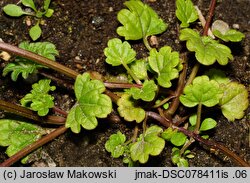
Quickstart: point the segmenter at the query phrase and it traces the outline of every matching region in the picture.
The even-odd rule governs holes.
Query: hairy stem
[[[184,133],[186,135],[190,137],[207,146],[212,147],[215,149],[219,150],[223,153],[228,156],[241,166],[248,167],[250,166],[247,162],[246,162],[240,157],[235,153],[230,150],[226,147],[219,143],[212,140],[208,140],[204,139],[200,136],[197,134],[182,127],[178,127],[170,124],[173,124],[165,118],[154,112],[150,111],[149,111],[147,112],[146,112],[148,117],[152,117],[151,118],[156,120],[161,123],[161,124],[167,128],[170,127]]]
[[[129,74],[134,80],[137,84],[141,85],[142,84],[140,80],[138,78],[128,66],[126,63],[124,63],[122,64]]]
[[[178,86],[175,92],[175,96],[176,96],[173,100],[168,110],[165,111],[165,114],[172,116],[175,113],[179,106],[180,101],[179,98],[183,91],[185,85],[185,81],[187,72],[187,64],[186,59],[187,61],[186,54],[182,54],[182,57],[181,55],[183,62],[183,69],[180,75],[178,82]]]
[[[49,134],[43,137],[37,141],[30,145],[29,145],[18,152],[2,163],[1,162],[0,167],[6,167],[10,166],[21,159],[22,158],[26,156],[33,151],[40,147],[64,133],[67,129],[65,126],[62,126],[57,129]]]
[[[59,63],[44,57],[29,51],[11,45],[3,42],[0,42],[0,50],[2,50],[19,56],[33,61],[39,64],[46,66],[70,77],[74,79],[76,78],[79,73],[67,67],[60,64]]]
[[[60,116],[51,116],[41,117],[39,116],[33,111],[21,106],[13,104],[12,103],[1,100],[0,101],[0,109],[17,115],[33,120],[39,122],[43,124],[52,124],[61,125],[65,123],[65,118]]]
[[[152,48],[149,43],[148,41],[148,37],[143,37],[143,42],[145,46],[148,50],[148,51],[152,50]]]
[[[202,105],[200,102],[198,105],[197,112],[197,116],[195,128],[194,133],[198,134],[199,132],[199,130],[201,122],[201,117]]]

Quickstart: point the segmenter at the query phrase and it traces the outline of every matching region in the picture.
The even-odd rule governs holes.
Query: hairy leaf
[[[48,114],[50,107],[51,109],[54,105],[54,101],[53,103],[54,97],[48,94],[49,91],[53,91],[57,88],[54,86],[50,86],[50,84],[51,80],[46,79],[42,79],[44,80],[41,80],[37,83],[33,84],[32,87],[31,93],[25,95],[20,101],[22,105],[22,106],[29,107],[33,110],[38,112],[39,117],[40,116],[44,116]]]
[[[148,102],[153,100],[156,94],[157,89],[157,85],[155,84],[153,80],[148,81],[147,79],[143,84],[143,87],[139,89],[140,88],[133,87],[126,91],[126,93],[131,94],[133,98],[137,100],[140,99],[141,99]]]
[[[132,72],[136,75],[138,79],[143,80],[144,80],[148,77],[147,72],[147,64],[145,60],[137,60],[135,61],[130,65]]]
[[[90,77],[89,73],[85,73],[82,75],[78,75],[75,82],[74,88],[77,101],[76,105],[70,110],[66,120],[66,124],[64,125],[68,128],[72,128],[70,129],[75,133],[79,133],[81,129],[81,125],[84,129],[90,130],[94,129],[97,125],[98,123],[96,118],[106,118],[109,113],[111,113],[112,108],[112,104],[111,99],[106,95],[101,93],[103,93],[105,89],[104,85],[101,81],[97,80],[91,80]]]
[[[3,71],[3,76],[6,76],[9,72],[13,72],[11,74],[11,79],[14,81],[16,81],[20,73],[24,79],[27,79],[28,76],[33,73],[35,74],[39,68],[46,68],[45,66],[38,64],[32,61],[21,57],[17,57],[15,60],[15,62],[12,62],[5,66],[4,70]],[[58,51],[56,49],[54,44],[47,42],[37,42],[35,43],[23,42],[19,44],[19,46],[20,48],[36,53],[52,60],[55,60],[55,56],[58,55]]]
[[[245,36],[244,34],[238,31],[233,29],[228,29],[230,30],[226,31],[226,33],[222,34],[224,33],[222,33],[218,30],[213,30],[213,34],[217,37],[221,39],[226,42],[230,41],[233,42],[240,42]]]
[[[198,32],[188,28],[186,28],[181,30],[180,39],[180,40],[185,41],[187,41],[186,45],[187,45],[188,50],[196,52],[195,53],[196,58],[201,64],[206,65],[211,65],[217,60],[220,65],[225,65],[227,64],[229,59],[232,60],[233,58],[231,51],[227,46],[218,43],[218,42],[207,36],[203,36],[201,37]]]
[[[134,121],[134,120],[138,123],[142,122],[142,121],[145,117],[146,113],[145,112],[142,108],[138,107],[135,106],[135,102],[131,97],[130,95],[125,93],[125,94],[122,95],[120,99],[118,99],[117,103],[118,107],[118,111],[121,117],[125,117],[123,118],[127,121]]]
[[[109,139],[105,144],[105,149],[109,152],[111,152],[112,157],[117,158],[121,156],[122,154],[123,156],[124,151],[124,147],[123,143],[124,144],[126,140],[126,136],[119,131],[115,134],[112,134],[109,138]]]
[[[202,121],[204,122],[202,122],[199,130],[202,131],[206,131],[212,129],[216,127],[217,123],[214,119],[210,118],[206,118],[206,119]]]
[[[126,1],[124,4],[129,8],[127,9],[123,9],[119,12],[117,17],[119,21],[123,26],[118,27],[117,32],[120,36],[124,36],[126,40],[136,40],[147,37],[147,36],[159,34],[165,31],[168,25],[164,23],[162,19],[160,19],[153,9],[147,5],[142,3],[141,1]]]
[[[241,119],[244,115],[244,110],[246,110],[249,104],[248,97],[248,92],[244,85],[234,82],[229,82],[224,88],[224,92],[219,104],[222,110],[223,115],[228,119],[228,120],[233,121],[236,119]]]
[[[8,146],[6,152],[9,157],[13,155],[22,149],[36,141],[41,138],[42,135],[46,134],[44,130],[36,125],[19,121],[7,119],[0,119],[0,146]]]
[[[130,44],[126,41],[122,43],[122,41],[121,40],[117,38],[114,38],[108,41],[108,47],[104,49],[104,53],[107,58],[106,57],[106,61],[107,63],[112,65],[113,66],[117,66],[131,63],[132,62],[135,60],[136,52],[131,48]]]
[[[176,7],[177,7],[176,11],[176,15],[178,19],[182,22],[180,26],[183,28],[188,27],[190,23],[191,23],[197,20],[198,18],[198,14],[191,0],[177,0],[176,3]]]
[[[157,80],[160,86],[167,88],[171,87],[171,80],[179,77],[179,73],[177,68],[180,61],[178,52],[173,52],[171,51],[171,47],[167,46],[164,47],[162,47],[159,52],[155,49],[152,49],[150,52],[150,56],[148,57],[150,68],[158,74]]]
[[[184,88],[184,91],[180,98],[181,103],[187,107],[193,107],[201,103],[202,104],[208,107],[210,107],[214,106],[219,103],[219,99],[221,98],[221,91],[219,85],[216,81],[212,80],[209,80],[208,76],[204,75],[195,78],[192,83]]]
[[[14,4],[9,4],[3,7],[3,11],[8,15],[13,17],[17,17],[27,14],[26,12],[22,10],[22,8]]]
[[[160,154],[165,146],[165,140],[160,137],[159,136],[159,135],[162,131],[162,129],[158,126],[155,125],[150,127],[146,130],[144,137],[142,133],[138,139],[137,142],[136,142],[132,145],[130,149],[131,153],[131,157],[133,161],[137,161],[137,160],[141,163],[145,163],[148,161],[149,157],[149,155],[156,156]]]

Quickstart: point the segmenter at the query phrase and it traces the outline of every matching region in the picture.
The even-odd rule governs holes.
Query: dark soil
[[[105,63],[105,57],[102,50],[107,46],[107,42],[110,38],[117,37],[116,30],[119,24],[116,17],[118,11],[124,8],[123,1],[109,0],[54,0],[51,6],[55,11],[54,15],[45,21],[42,38],[38,41],[49,41],[55,44],[61,55],[56,60],[60,63],[82,73],[88,70],[97,71],[102,74],[115,73]],[[130,134],[132,127],[127,127],[126,122],[120,123],[113,123],[107,120],[100,120],[99,125],[95,130],[91,131],[82,130],[81,134],[74,134],[69,131],[43,147],[42,152],[45,157],[27,165],[30,166],[124,166],[121,159],[114,159],[104,150],[104,145],[109,136],[119,129],[124,133]],[[228,23],[231,26],[238,27],[240,31],[244,33],[246,37],[241,43],[233,44],[229,44],[234,56],[234,60],[224,67],[220,67],[230,78],[244,84],[249,90],[250,78],[250,55],[249,51],[250,43],[250,0],[228,0],[217,3],[214,20],[221,19]],[[218,127],[209,135],[215,140],[222,143],[234,151],[250,163],[250,142],[249,144],[250,109],[248,108],[246,115],[243,119],[230,122],[223,117],[220,112],[211,115],[218,121]],[[159,15],[169,26],[166,32],[158,36],[159,46],[169,45],[175,50],[179,51],[183,49],[184,44],[179,42],[178,37],[178,22],[175,16],[175,0],[158,0],[152,3],[146,1]],[[30,40],[28,33],[29,28],[25,23],[25,17],[19,18],[13,18],[7,17],[1,10],[0,15],[0,37],[4,42],[16,45],[23,41]],[[195,154],[195,158],[190,160],[190,166],[238,166],[234,162],[224,155],[219,153],[212,153],[208,148],[197,143],[190,147]],[[7,101],[18,104],[20,99],[31,89],[30,84],[23,82],[21,78],[16,82],[12,82],[9,76],[7,77],[0,77],[0,98]],[[57,106],[67,111],[74,104],[74,96],[71,90],[58,86],[55,96]],[[144,166],[172,166],[170,159],[171,147],[167,145],[164,151],[159,157],[150,157],[150,161]],[[210,0],[193,0],[194,4],[198,5],[205,16],[208,12]],[[140,57],[147,55],[146,49],[140,42],[132,42],[134,48],[139,52]],[[0,8],[9,3],[16,3],[20,0],[0,0]],[[7,157],[4,152],[6,148],[0,148],[0,162],[4,161]],[[0,69],[0,75],[3,68],[7,63],[2,59]],[[59,74],[47,72],[62,79],[66,79]],[[5,117],[5,113],[0,112],[1,117]],[[18,163],[14,166],[24,166]]]

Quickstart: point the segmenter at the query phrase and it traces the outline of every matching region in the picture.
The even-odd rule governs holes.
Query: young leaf
[[[147,5],[142,3],[141,1],[126,1],[124,4],[129,8],[127,9],[123,9],[119,12],[117,17],[119,21],[123,26],[118,27],[117,30],[118,35],[123,36],[124,36],[126,40],[136,40],[144,38],[148,37],[147,36],[159,34],[165,31],[168,25],[164,23],[162,19],[160,19],[153,9]]]
[[[177,68],[180,61],[178,52],[171,52],[171,47],[167,46],[163,47],[162,47],[158,53],[156,49],[152,49],[150,52],[150,56],[148,57],[150,68],[158,74],[157,80],[160,86],[161,85],[163,87],[168,88],[172,85],[170,81],[173,79],[178,78],[179,74],[177,73],[179,73]]]
[[[168,141],[170,141],[172,137],[176,132],[177,134],[177,131],[172,129],[170,126],[168,129],[167,127],[166,131],[165,129],[161,135],[162,138]]]
[[[218,69],[213,69],[215,68],[211,69],[204,73],[209,77],[210,80],[214,80],[218,82],[220,84],[226,84],[230,82],[229,78],[227,78],[224,72]]]
[[[38,22],[37,24],[30,29],[29,34],[33,41],[35,41],[41,36],[42,32],[41,28],[40,27]]]
[[[97,80],[92,80],[91,81],[90,76],[87,72],[82,75],[78,75],[75,82],[74,87],[75,93],[77,100],[77,104],[73,107],[71,108],[67,117],[65,126],[70,129],[75,133],[79,133],[81,129],[81,125],[84,128],[88,130],[92,130],[96,127],[98,123],[96,118],[106,118],[109,113],[111,113],[112,108],[112,104],[111,99],[106,95],[101,93],[103,93],[105,89],[104,85],[101,81]]]
[[[35,63],[35,62],[32,61],[21,57],[16,57],[15,62],[12,62],[7,65],[4,69],[3,72],[3,76],[6,76],[9,72],[13,72],[11,74],[11,79],[14,81],[16,81],[20,73],[22,76],[25,80],[29,75],[29,74],[36,73],[39,68],[46,68],[46,67]],[[47,42],[39,42],[35,43],[23,42],[19,44],[19,48],[20,48],[36,53],[52,60],[55,60],[55,56],[58,55],[58,51],[56,49],[54,44]]]
[[[230,41],[233,42],[240,42],[245,36],[244,34],[238,31],[233,29],[230,29],[225,33],[224,34],[222,33],[218,30],[213,30],[213,34],[217,37],[221,39],[226,42]]]
[[[177,0],[176,3],[176,7],[177,7],[176,11],[176,15],[178,19],[182,22],[180,26],[183,28],[185,28],[189,26],[189,23],[191,23],[197,20],[198,18],[198,14],[191,0]]]
[[[125,93],[125,94],[122,95],[120,99],[118,99],[117,103],[118,107],[118,111],[121,117],[124,117],[125,120],[131,122],[129,121],[134,121],[134,120],[138,123],[142,122],[145,117],[146,113],[145,112],[142,108],[138,107],[135,106],[135,102],[133,100],[130,95]]]
[[[32,8],[36,13],[37,11],[37,9],[36,8],[33,0],[21,0],[21,1],[24,6]]]
[[[230,82],[225,86],[223,95],[221,99],[220,100],[219,104],[221,108],[223,114],[228,120],[233,121],[236,119],[241,119],[244,115],[244,110],[246,110],[249,104],[248,97],[248,92],[244,85],[234,82]]]
[[[126,93],[130,94],[134,99],[138,100],[139,99],[143,99],[141,100],[149,102],[152,101],[154,99],[157,89],[157,85],[155,84],[153,80],[148,81],[147,79],[143,84],[143,87],[139,89],[140,88],[137,88],[133,87],[126,91]]]
[[[206,131],[212,129],[216,127],[217,123],[214,119],[210,118],[206,118],[201,124],[200,129],[198,130],[202,131]]]
[[[105,149],[109,152],[111,152],[112,157],[117,158],[121,156],[122,154],[123,156],[124,151],[124,147],[123,143],[124,144],[126,140],[126,136],[119,131],[115,134],[112,134],[109,138],[109,139],[105,144]]]
[[[191,84],[185,87],[184,90],[183,94],[180,96],[180,100],[183,105],[187,107],[193,107],[199,104],[200,103],[208,107],[210,107],[214,106],[219,103],[219,99],[221,98],[221,91],[217,82],[213,80],[209,80],[208,76],[204,75],[202,76],[196,77]]]
[[[33,110],[38,112],[39,117],[40,116],[44,116],[48,114],[50,107],[51,109],[54,105],[54,101],[53,103],[54,97],[53,97],[47,93],[50,91],[53,91],[57,88],[54,86],[50,86],[50,83],[51,81],[47,79],[42,79],[44,80],[41,80],[37,83],[33,84],[32,87],[31,93],[27,94],[22,98],[20,102],[21,102],[22,106],[29,107]]]
[[[44,0],[44,9],[47,13],[47,11],[51,2],[51,0]]]
[[[172,144],[176,146],[180,146],[184,144],[186,142],[187,136],[181,132],[177,132],[173,134],[170,140]]]
[[[8,15],[14,17],[18,17],[24,15],[29,13],[26,13],[26,12],[22,10],[22,8],[14,4],[9,4],[3,7],[3,11]]]
[[[165,140],[161,138],[158,136],[162,131],[162,129],[158,126],[155,125],[148,128],[143,137],[143,133],[137,141],[132,145],[130,149],[131,153],[131,157],[133,161],[137,161],[137,160],[141,163],[145,163],[148,161],[149,155],[156,156],[160,154],[165,146]]]
[[[22,149],[41,138],[42,134],[43,135],[47,133],[41,128],[37,126],[32,124],[14,120],[6,119],[0,119],[0,146],[8,146],[6,152],[9,157],[13,155]]]
[[[203,36],[201,37],[198,32],[188,28],[187,28],[180,30],[180,40],[188,42],[186,44],[189,51],[194,51],[195,53],[196,58],[201,64],[206,65],[211,65],[217,60],[220,65],[225,65],[228,63],[228,59],[232,60],[233,58],[231,51],[227,46],[218,43],[218,42],[207,36]]]
[[[138,79],[143,80],[147,79],[148,78],[147,71],[147,65],[146,61],[141,59],[142,60],[137,60],[133,62],[130,66],[132,72],[136,75]]]
[[[49,18],[53,15],[54,11],[53,9],[48,9],[45,14],[46,17]]]
[[[42,42],[30,43],[26,41],[19,43],[19,48],[21,48],[38,54],[52,60],[55,60],[55,56],[58,56],[59,54],[59,53],[56,49],[55,45],[53,43],[47,42]]]
[[[190,126],[195,126],[196,125],[197,115],[198,114],[194,114],[189,117],[189,123],[192,125]]]
[[[108,41],[108,47],[104,49],[104,53],[107,58],[106,57],[106,61],[107,63],[112,65],[113,66],[117,66],[131,63],[132,62],[135,60],[136,52],[131,48],[130,44],[126,41],[122,43],[122,41],[121,40],[117,38],[114,38]]]
[[[189,166],[188,162],[185,158],[181,157],[180,152],[181,151],[177,148],[175,146],[172,150],[172,152],[171,159],[174,164],[177,164],[178,167],[187,167]]]

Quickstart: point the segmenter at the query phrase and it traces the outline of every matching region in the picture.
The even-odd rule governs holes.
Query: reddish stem
[[[1,162],[0,167],[8,167],[10,166],[21,159],[22,158],[26,156],[33,151],[47,143],[51,141],[60,135],[64,133],[67,129],[65,126],[62,126],[57,129],[49,134],[43,137],[37,141],[30,145],[29,145],[18,152],[2,163]]]
[[[208,35],[208,30],[212,20],[212,16],[213,17],[216,4],[216,0],[211,0],[210,7],[209,6],[209,11],[205,26],[204,25],[203,35],[206,36]]]

